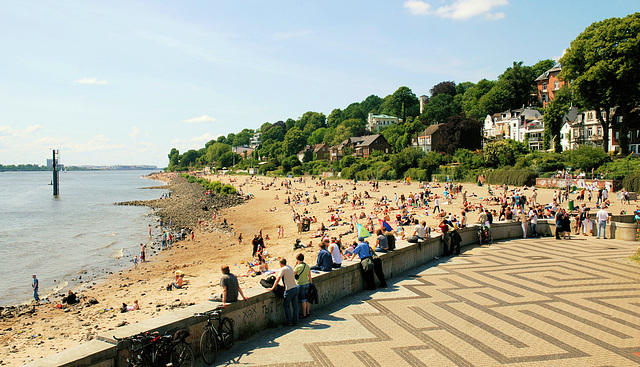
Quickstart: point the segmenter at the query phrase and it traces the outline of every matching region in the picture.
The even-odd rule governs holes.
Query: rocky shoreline
[[[190,231],[198,227],[199,220],[201,224],[198,229],[207,232],[217,231],[228,234],[233,234],[233,228],[220,217],[221,210],[244,203],[244,199],[238,195],[220,195],[213,193],[208,193],[200,184],[188,182],[185,178],[178,176],[170,178],[156,174],[152,174],[148,178],[162,180],[169,183],[165,186],[153,187],[169,190],[171,194],[167,198],[139,201],[133,201],[114,203],[118,205],[147,206],[154,210],[152,215],[160,217],[164,226],[169,227],[175,231],[179,231],[183,228]]]

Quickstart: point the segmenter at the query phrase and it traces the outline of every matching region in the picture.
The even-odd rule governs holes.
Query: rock
[[[128,323],[127,321],[124,321],[120,322],[120,323],[115,326],[117,327],[121,327],[127,325]]]

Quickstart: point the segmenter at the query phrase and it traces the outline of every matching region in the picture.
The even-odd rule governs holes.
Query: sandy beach
[[[307,263],[314,264],[318,250],[319,238],[312,238],[322,223],[329,228],[328,235],[334,238],[348,230],[349,225],[331,226],[329,208],[340,210],[342,222],[349,222],[351,216],[363,212],[368,217],[374,209],[374,203],[384,196],[392,200],[420,192],[419,183],[379,182],[379,190],[375,191],[369,182],[354,183],[344,180],[329,180],[326,187],[311,177],[291,181],[290,190],[285,187],[283,178],[239,176],[212,176],[208,179],[232,184],[245,195],[254,196],[239,205],[217,210],[207,210],[208,215],[200,217],[200,226],[195,217],[183,218],[179,225],[194,229],[194,237],[176,243],[170,248],[150,257],[147,262],[91,284],[79,292],[85,298],[80,304],[56,308],[60,298],[33,307],[23,308],[20,315],[9,314],[5,309],[0,314],[0,365],[20,365],[90,340],[97,334],[170,312],[175,309],[206,301],[213,294],[221,292],[218,286],[221,265],[229,265],[233,274],[242,275],[247,272],[247,264],[253,261],[251,240],[261,229],[264,236],[270,269],[278,269],[277,258],[284,257],[293,262],[294,254],[300,251],[291,249],[297,237],[306,245]],[[442,198],[443,184],[430,183],[432,192],[440,197],[440,208],[458,216],[463,207],[460,194],[449,204]],[[479,187],[473,184],[462,184],[470,203],[479,205],[487,196],[487,186]],[[298,234],[293,211],[317,218],[317,223],[311,223],[311,231]],[[611,206],[607,212],[617,214],[624,210],[630,213],[637,208],[638,203],[621,204],[613,192],[610,196]],[[440,221],[432,215],[431,208],[425,216],[425,208],[411,208],[418,220],[424,220],[434,229]],[[186,285],[183,289],[165,290],[177,270],[184,272]],[[538,189],[537,202],[546,204],[552,201],[554,193],[552,189]],[[318,201],[314,204],[285,204],[284,200],[295,195]],[[257,287],[260,277],[239,277],[242,288]],[[119,310],[123,303],[132,304],[135,299],[139,300],[141,309],[123,314]],[[346,194],[350,199],[355,195],[362,196],[362,205],[352,206],[351,201],[340,206],[340,197]],[[477,211],[468,214],[468,223],[475,223],[478,217]],[[170,182],[176,179],[173,174],[156,177]],[[354,234],[343,236],[343,245],[354,239]],[[281,225],[284,229],[284,236],[279,239],[277,227]],[[100,303],[88,306],[86,300],[94,298]],[[499,204],[487,204],[488,208],[499,211]],[[413,233],[413,226],[404,226],[408,236]],[[591,202],[586,201],[587,206],[595,208],[595,194]],[[503,193],[502,188],[492,187],[496,194]],[[389,212],[392,221],[400,211]],[[241,233],[243,238],[241,245],[237,238]],[[531,189],[523,192],[529,198]],[[575,200],[577,195],[572,193],[570,199]],[[365,198],[365,191],[372,197]],[[364,225],[367,219],[358,221]],[[560,206],[567,208],[564,201]]]

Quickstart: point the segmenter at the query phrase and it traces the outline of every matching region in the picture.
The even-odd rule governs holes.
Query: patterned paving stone
[[[272,366],[510,366],[631,366],[640,364],[640,267],[627,259],[637,250],[638,243],[581,238],[564,242],[549,238],[505,241],[488,246],[467,248],[461,256],[441,259],[394,279],[389,288],[375,292],[361,292],[323,310],[314,310],[312,318],[296,327],[265,330],[250,340],[240,342],[219,356],[222,365]]]

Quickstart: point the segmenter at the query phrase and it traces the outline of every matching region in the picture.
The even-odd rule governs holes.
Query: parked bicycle
[[[480,245],[487,244],[491,243],[493,240],[490,226],[482,225],[478,225],[478,235],[479,243]]]
[[[200,340],[200,349],[203,360],[209,365],[213,364],[217,357],[218,346],[221,345],[228,349],[232,347],[234,342],[234,321],[227,317],[222,317],[222,308],[217,308],[209,312],[195,314],[196,317],[206,317],[207,322]],[[217,324],[217,328],[213,326]]]
[[[162,334],[155,332],[139,334],[123,338],[115,338],[118,344],[125,342],[128,343],[127,349],[127,354],[125,358],[125,366],[130,367],[193,367],[195,358],[192,349],[185,340],[189,335],[188,331],[184,330],[180,330],[174,333]]]

